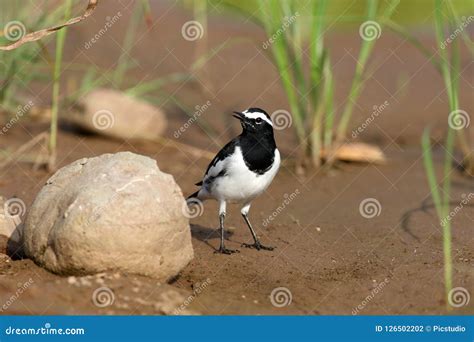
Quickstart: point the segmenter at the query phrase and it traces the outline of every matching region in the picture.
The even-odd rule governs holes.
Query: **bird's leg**
[[[262,250],[261,249],[270,251],[274,250],[274,247],[269,246],[265,246],[261,244],[248,218],[248,212],[250,208],[250,204],[247,204],[242,208],[241,213],[246,223],[249,228],[251,233],[254,240],[254,244],[249,244],[243,243],[242,246],[248,248],[254,248],[258,250]]]
[[[219,214],[220,231],[221,235],[220,246],[219,250],[216,250],[215,253],[230,254],[232,254],[240,251],[237,250],[228,249],[225,247],[224,240],[225,235],[224,237],[225,232],[224,225],[224,221],[226,213],[225,211],[226,207],[226,202],[224,201],[220,201]]]

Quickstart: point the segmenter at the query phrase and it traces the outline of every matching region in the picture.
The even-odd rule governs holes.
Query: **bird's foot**
[[[216,254],[217,253],[229,255],[236,253],[240,253],[240,251],[236,249],[229,249],[223,246],[220,246],[219,250],[216,250],[214,253]]]
[[[272,251],[276,248],[275,247],[262,245],[260,242],[254,242],[253,244],[249,244],[245,243],[242,244],[242,247],[249,248],[253,248],[257,250],[265,250]]]

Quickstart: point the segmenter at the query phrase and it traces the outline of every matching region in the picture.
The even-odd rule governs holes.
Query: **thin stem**
[[[137,2],[135,6],[128,26],[126,32],[122,46],[122,51],[119,58],[114,74],[113,80],[113,84],[116,88],[120,88],[123,82],[126,72],[129,67],[131,56],[130,58],[130,53],[132,48],[140,20],[142,16],[143,11],[143,7],[141,2]]]
[[[58,32],[56,39],[56,47],[55,62],[53,76],[53,82],[52,105],[51,113],[50,132],[50,137],[48,146],[50,157],[48,167],[50,170],[54,169],[56,160],[57,133],[59,104],[60,98],[60,83],[61,69],[65,40],[67,33],[67,26]],[[72,0],[67,0],[64,17],[67,19],[71,16],[72,6]]]

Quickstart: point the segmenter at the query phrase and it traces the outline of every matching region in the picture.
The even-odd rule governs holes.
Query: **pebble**
[[[77,281],[76,277],[72,276],[69,276],[67,279],[68,284],[73,285],[74,285],[78,282]]]
[[[67,283],[78,287],[80,286],[84,286],[88,287],[92,286],[91,277],[92,276],[81,277],[69,276],[67,279]]]
[[[137,297],[133,300],[137,303],[141,305],[148,306],[152,305],[151,303],[139,297]]]
[[[141,286],[142,284],[142,282],[136,279],[134,279],[133,281],[132,279],[132,284],[136,286]]]
[[[120,309],[128,309],[131,307],[126,303],[116,303],[115,306]]]
[[[88,279],[86,277],[82,277],[78,279],[80,279],[80,285],[85,286],[87,287],[92,286],[92,282]]]

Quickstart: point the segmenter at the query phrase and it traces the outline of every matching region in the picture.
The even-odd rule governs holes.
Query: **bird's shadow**
[[[208,246],[217,252],[217,248],[210,244],[208,240],[215,239],[220,239],[220,232],[218,228],[212,228],[201,226],[202,225],[191,224],[191,233],[192,237],[198,240],[203,242]],[[225,236],[226,240],[233,236],[233,232],[230,232],[226,230],[225,232]]]

